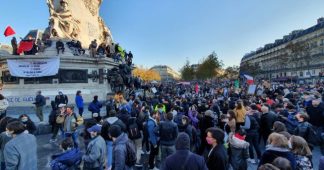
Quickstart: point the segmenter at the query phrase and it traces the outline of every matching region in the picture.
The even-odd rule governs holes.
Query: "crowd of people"
[[[91,42],[91,43],[88,48],[90,57],[95,58],[101,57],[105,57],[112,58],[114,62],[126,64],[130,66],[132,65],[133,55],[131,51],[128,52],[121,47],[117,42],[117,44],[113,43],[109,44],[102,43],[98,46],[97,40],[96,39]],[[57,51],[57,55],[62,54],[64,54],[65,50],[65,45],[66,43],[67,47],[71,50],[73,55],[76,56],[85,55],[86,50],[84,49],[83,48],[81,42],[78,40],[73,40],[69,42],[64,43],[63,41],[59,39],[55,42],[55,47]],[[53,44],[51,40],[47,40],[35,39],[31,36],[30,35],[27,39],[21,40],[24,41],[32,42],[32,48],[29,49],[29,51],[23,51],[25,55],[36,55],[37,53],[44,52],[45,48],[49,47]],[[19,55],[18,50],[19,45],[17,41],[16,37],[13,37],[11,41],[12,49],[13,49],[12,54],[15,55]]]
[[[103,102],[98,100],[98,96],[94,96],[93,101],[89,104],[88,109],[92,116],[89,120],[83,120],[84,104],[81,91],[77,91],[75,99],[76,106],[69,104],[67,96],[60,92],[52,103],[52,111],[49,117],[49,122],[52,126],[53,134],[50,142],[57,142],[58,138],[63,152],[52,156],[51,169],[77,169],[81,167],[85,169],[111,169],[120,170],[140,168],[175,170],[183,169],[198,170],[225,170],[229,169],[238,170],[248,169],[249,163],[253,164],[261,170],[309,170],[314,169],[312,151],[318,147],[324,155],[324,106],[323,97],[324,93],[323,84],[319,83],[315,85],[302,85],[291,84],[279,86],[275,89],[259,86],[257,95],[248,95],[244,89],[240,90],[234,88],[233,83],[197,83],[197,85],[161,84],[145,84],[127,92],[117,92],[114,97],[107,95],[107,99]],[[35,143],[35,137],[29,134],[35,133],[35,126],[27,115],[21,115],[18,120],[5,116],[0,120],[0,149],[3,154],[1,164],[8,169],[34,169],[37,164],[36,154]],[[38,98],[35,103],[36,107],[45,105],[39,91]],[[320,160],[319,168],[324,168],[324,156]],[[106,107],[106,116],[100,113],[102,107]],[[85,152],[80,147],[80,140],[85,145]],[[139,93],[139,89],[144,89],[144,93]],[[157,90],[152,94],[152,88]],[[18,149],[28,147],[23,151]]]

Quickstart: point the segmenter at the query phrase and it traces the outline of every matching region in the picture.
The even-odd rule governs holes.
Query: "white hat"
[[[67,106],[65,105],[67,104],[62,104],[62,103],[58,105],[59,108]]]
[[[91,116],[95,117],[99,117],[99,114],[97,113],[93,113],[93,115]]]

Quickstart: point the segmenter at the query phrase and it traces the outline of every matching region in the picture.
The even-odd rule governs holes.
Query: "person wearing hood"
[[[113,141],[111,137],[110,135],[109,137],[109,130],[112,125],[118,125],[121,129],[122,131],[126,133],[127,131],[126,125],[124,124],[122,120],[121,120],[117,117],[116,116],[116,112],[115,110],[111,110],[109,113],[109,117],[103,121],[102,126],[101,132],[101,136],[105,139],[107,147],[107,166],[109,169],[112,165],[113,149]]]
[[[89,104],[88,109],[91,113],[92,111],[92,118],[94,113],[98,113],[100,118],[100,110],[102,107],[102,106],[101,102],[98,101],[98,97],[96,94],[93,98],[93,101]]]
[[[163,169],[164,170],[208,170],[204,159],[202,156],[195,154],[190,151],[190,137],[185,133],[181,132],[178,137],[176,141],[176,152],[166,158],[165,165]]]
[[[182,122],[179,126],[178,124],[179,132],[184,132],[189,135],[190,141],[190,149],[192,152],[194,148],[194,150],[198,149],[193,146],[196,146],[197,142],[197,132],[194,126],[191,125],[190,122],[189,118],[186,116],[182,116],[181,122]]]
[[[101,134],[101,126],[100,126],[96,124],[90,128],[87,129],[91,136],[91,140],[87,147],[85,155],[81,158],[84,162],[84,170],[103,170],[105,165],[106,160],[107,150],[105,140],[101,137],[100,132]]]
[[[52,159],[51,163],[50,161],[50,166],[52,170],[71,169],[78,169],[80,165],[82,158],[82,154],[79,148],[74,148],[73,143],[74,142],[70,139],[66,139],[62,141],[60,147],[63,151],[62,153],[56,154],[51,157]]]
[[[294,155],[289,149],[289,144],[288,140],[285,136],[278,133],[271,133],[268,139],[268,145],[266,146],[266,150],[263,154],[260,161],[259,166],[259,167],[264,164],[268,163],[272,163],[277,157],[281,157],[285,158],[289,160],[292,168],[294,170],[296,169],[296,160]]]
[[[117,170],[130,170],[133,168],[126,165],[127,149],[126,144],[127,146],[128,139],[127,134],[122,132],[120,126],[116,125],[112,125],[109,130],[109,134],[112,138],[113,140],[113,154],[114,152],[112,159],[112,169]]]
[[[285,125],[285,124],[279,121],[275,121],[277,122],[274,122],[273,126],[273,130],[272,128],[273,132],[275,132],[281,134],[287,138],[288,140],[291,136],[291,135],[288,131],[287,133],[287,129]]]
[[[189,109],[188,113],[188,117],[189,117],[192,124],[197,130],[198,126],[199,121],[197,117],[198,113],[197,111],[197,107],[196,105],[192,105]]]
[[[30,118],[28,115],[24,114],[23,114],[19,116],[19,120],[25,125],[26,129],[27,130],[29,134],[35,134],[36,128],[35,124],[34,123]]]
[[[68,99],[67,95],[63,94],[63,92],[61,91],[59,91],[57,96],[55,98],[55,103],[58,108],[59,104],[63,104],[67,105],[68,103]]]
[[[295,128],[296,128],[298,124],[298,120],[296,118],[296,113],[297,115],[296,108],[296,107],[290,103],[289,103],[286,108],[288,109],[288,113],[287,116],[280,116],[280,120],[281,118],[283,123],[284,122],[287,128],[287,131],[291,134],[293,133]]]
[[[229,138],[229,146],[230,152],[229,150],[230,156],[230,162],[232,166],[233,170],[246,170],[247,168],[247,160],[249,157],[249,143],[245,141],[246,133],[247,132],[243,129],[239,129],[236,133],[230,133]]]
[[[213,127],[214,127],[215,117],[213,111],[209,110],[207,110],[204,115],[202,114],[197,115],[199,116],[199,128],[201,133],[200,134],[201,139],[201,143],[198,154],[203,154],[205,151],[207,145],[206,138],[206,133],[204,133],[208,128]]]

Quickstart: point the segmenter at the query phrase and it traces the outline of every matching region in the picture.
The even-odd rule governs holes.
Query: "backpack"
[[[137,160],[135,147],[133,143],[129,140],[126,143],[126,155],[125,164],[129,167],[131,167],[135,165]]]
[[[130,117],[128,121],[129,122],[128,131],[128,136],[131,140],[138,139],[142,137],[141,134],[140,130],[139,128],[135,117]]]
[[[315,146],[320,144],[321,139],[318,136],[316,131],[313,126],[309,123],[307,121],[308,126],[307,131],[306,139],[309,144],[314,146],[315,144]]]

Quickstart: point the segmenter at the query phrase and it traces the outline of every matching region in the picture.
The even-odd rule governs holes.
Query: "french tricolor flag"
[[[247,84],[250,85],[254,83],[254,80],[252,76],[245,74],[244,75],[244,76],[247,80]]]

